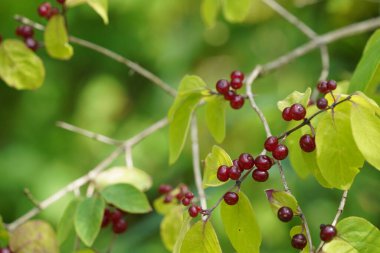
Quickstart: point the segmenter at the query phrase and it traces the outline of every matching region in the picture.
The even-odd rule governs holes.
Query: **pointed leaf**
[[[69,235],[74,229],[74,218],[76,211],[77,207],[80,202],[78,199],[75,199],[69,203],[64,212],[58,224],[57,229],[57,238],[58,242],[60,245],[67,239]]]
[[[31,50],[25,46],[23,42],[16,40],[4,40],[0,45],[0,78],[4,80],[7,85],[16,89],[21,90],[27,89],[28,90],[39,88],[42,84],[45,77],[45,71],[43,63],[39,57]]]
[[[311,94],[311,88],[307,88],[305,92],[303,93],[296,91],[293,92],[289,95],[283,100],[279,101],[277,104],[278,109],[281,111],[287,107],[289,107],[294,104],[297,103],[301,104],[306,108],[308,104]]]
[[[299,214],[298,207],[298,203],[294,196],[287,192],[283,191],[278,191],[271,189],[265,191],[269,202],[274,213],[277,215],[278,209],[284,206],[291,208],[294,214],[297,215]]]
[[[183,210],[182,206],[178,206],[178,207],[171,209],[171,211],[166,215],[165,216],[161,223],[160,228],[160,234],[163,242],[165,246],[168,250],[172,252],[173,250],[179,234],[181,230],[182,224],[184,220],[183,215]]]
[[[207,99],[206,110],[206,123],[211,134],[215,140],[216,142],[220,143],[224,140],[225,136],[225,127],[226,129],[225,122],[225,111],[227,104],[223,97],[221,96],[211,96],[211,97]]]
[[[201,12],[203,20],[207,27],[210,28],[214,27],[214,26],[216,22],[217,15],[219,11],[220,5],[220,0],[203,0],[201,6]]]
[[[9,242],[9,234],[6,228],[5,228],[1,215],[0,218],[0,248],[4,248],[8,246]]]
[[[108,16],[108,0],[87,0],[87,2],[93,10],[99,14],[99,15],[103,20],[105,24],[107,24],[109,23]]]
[[[221,215],[223,224],[226,232],[231,243],[235,249],[239,253],[259,253],[262,239],[259,226],[253,209],[247,196],[243,192],[239,192],[239,200],[237,204],[233,205],[228,205],[224,202],[221,203]]]
[[[224,15],[225,17],[228,21],[236,23],[237,22],[241,22],[245,19],[249,12],[251,5],[252,0],[238,0],[240,1],[234,0],[224,0],[223,5]]]
[[[226,182],[221,182],[217,177],[217,171],[218,169],[221,165],[232,166],[232,161],[229,155],[220,147],[216,145],[214,145],[212,149],[211,153],[208,154],[205,161],[205,166],[203,180],[203,186],[206,187],[211,186],[213,187],[221,185],[225,183]]]

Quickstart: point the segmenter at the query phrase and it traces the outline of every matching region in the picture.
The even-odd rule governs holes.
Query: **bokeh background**
[[[112,151],[111,147],[55,127],[55,121],[62,120],[117,139],[126,139],[165,116],[172,102],[172,98],[143,78],[135,74],[124,66],[84,48],[75,46],[75,56],[68,62],[52,60],[42,49],[37,53],[43,58],[47,72],[46,80],[42,88],[35,91],[17,91],[0,82],[0,214],[6,222],[11,222],[34,206],[23,194],[23,188],[28,188],[38,200],[42,200],[92,168]],[[307,41],[306,37],[259,1],[255,0],[248,18],[241,24],[229,24],[219,14],[217,26],[210,30],[205,28],[200,16],[200,1],[124,0],[110,0],[110,25],[105,26],[100,18],[86,5],[69,10],[68,19],[70,33],[113,50],[144,66],[176,88],[184,74],[198,74],[212,87],[219,78],[227,78],[232,69],[240,69],[248,73],[257,63],[265,63],[283,54]],[[286,129],[275,103],[294,90],[304,91],[307,87],[315,85],[321,70],[319,51],[315,51],[255,82],[254,89],[258,103],[267,117],[275,135]],[[321,34],[348,24],[380,15],[380,2],[373,0],[294,0],[281,2],[292,12]],[[176,184],[186,182],[194,191],[191,152],[188,142],[178,162],[172,166],[168,166],[168,129],[164,128],[133,148],[134,165],[153,175],[154,187],[147,193],[151,201],[157,197],[157,186],[162,183]],[[286,224],[279,222],[272,212],[265,198],[264,190],[268,188],[281,189],[279,174],[273,169],[269,182],[259,184],[249,180],[244,184],[243,189],[251,199],[263,233],[262,252],[280,253],[295,252],[290,246],[288,231],[296,222]],[[291,188],[301,204],[311,226],[314,240],[318,238],[319,224],[332,222],[342,192],[336,190],[322,189],[313,178],[302,180],[296,176],[289,163],[285,160],[285,171]],[[233,158],[242,152],[260,153],[265,138],[263,129],[253,111],[247,106],[240,111],[227,111],[227,137],[221,145]],[[128,216],[130,229],[117,239],[113,252],[155,253],[166,252],[159,235],[159,225],[162,217],[155,213]],[[343,216],[361,216],[380,227],[380,177],[378,172],[367,164],[358,176],[349,193],[348,203]],[[329,44],[331,60],[330,79],[349,80],[370,34],[366,33]],[[41,1],[17,0],[2,0],[0,4],[0,34],[5,38],[13,38],[17,24],[13,19],[13,14],[20,14],[43,23],[47,22],[38,17],[36,10]],[[69,195],[37,216],[56,225],[64,208],[73,196]],[[214,143],[206,129],[202,109],[199,112],[201,158],[205,158]],[[214,212],[213,221],[224,252],[235,252],[227,240],[218,212]],[[105,231],[95,247],[102,253],[111,239],[111,231]],[[209,204],[213,203],[225,190],[227,186],[207,190]],[[125,158],[121,157],[112,164],[123,165]],[[37,32],[37,38],[42,39],[42,34]]]

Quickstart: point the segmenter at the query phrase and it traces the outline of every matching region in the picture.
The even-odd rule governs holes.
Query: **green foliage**
[[[129,213],[146,213],[152,210],[147,198],[146,195],[133,186],[128,184],[115,184],[117,185],[112,185],[105,188],[100,193],[107,203],[111,204],[120,209]]]
[[[221,182],[217,177],[217,171],[218,169],[221,165],[232,166],[232,161],[229,155],[220,147],[216,145],[214,145],[212,149],[211,153],[208,154],[205,160],[205,166],[203,178],[203,187],[205,188],[210,186],[215,187],[215,186],[219,186],[225,183],[226,182]]]
[[[108,14],[108,0],[66,0],[66,5],[69,7],[74,7],[78,5],[87,3],[103,20],[105,24],[108,24],[109,23]]]
[[[278,191],[271,189],[265,191],[267,196],[267,198],[274,213],[277,215],[278,209],[284,206],[291,208],[294,214],[297,215],[299,214],[297,201],[293,195],[291,195],[291,193],[283,191]]]
[[[242,22],[245,19],[249,12],[251,5],[252,1],[250,0],[238,0],[240,1],[232,0],[223,0],[223,9],[225,18],[229,21],[234,23],[238,22]]]
[[[201,12],[203,20],[207,27],[210,28],[214,27],[216,20],[220,7],[220,0],[203,0],[201,6]]]
[[[291,239],[294,235],[301,233],[304,234],[307,239],[307,237],[305,231],[301,225],[297,225],[297,226],[292,227],[289,233]],[[302,251],[299,252],[301,253],[309,253],[309,244],[308,241],[305,247]]]
[[[22,253],[40,252],[41,253],[45,252],[54,253],[58,253],[59,251],[55,233],[51,226],[47,223],[43,221],[37,220],[29,221],[21,225],[15,229],[12,233],[10,240],[10,247],[13,252]]]
[[[28,90],[35,89],[39,88],[42,84],[44,80],[45,76],[45,69],[42,61],[33,51],[26,47],[24,43],[20,41],[11,39],[3,41],[0,45],[0,78],[9,86],[19,90]]]
[[[78,236],[83,242],[87,246],[91,246],[94,242],[100,230],[104,212],[105,204],[104,200],[98,197],[90,197],[92,198],[87,198],[80,202],[76,210],[74,219],[75,229]]]
[[[337,224],[337,228],[338,234],[332,241],[324,245],[323,250],[324,253],[370,253],[380,252],[380,233],[379,229],[365,219],[358,217],[349,217],[342,220]]]
[[[277,104],[278,109],[281,111],[283,111],[286,107],[290,107],[292,105],[296,103],[302,104],[306,109],[307,106],[310,98],[311,92],[311,88],[307,88],[305,92],[303,93],[296,91],[293,92],[289,95],[283,100],[279,101]]]
[[[256,253],[260,252],[260,247],[262,239],[261,234],[260,228],[257,221],[256,216],[252,207],[250,201],[246,195],[242,191],[239,194],[239,200],[237,204],[233,205],[227,205],[225,202],[221,203],[221,215],[223,224],[226,232],[231,243],[235,249],[239,253]]]
[[[185,212],[182,224],[176,241],[173,249],[173,253],[180,253],[182,244],[185,237],[190,228],[190,223],[192,219],[188,214],[189,213]]]
[[[96,253],[94,250],[90,249],[82,249],[80,250],[74,252],[76,253]]]
[[[8,246],[9,242],[9,234],[5,227],[1,216],[0,217],[0,248],[2,248]]]
[[[54,15],[49,21],[45,28],[44,37],[44,44],[49,55],[53,58],[62,60],[66,60],[70,59],[73,55],[74,51],[72,47],[69,43],[69,39],[65,23],[65,18],[61,15]]]
[[[59,244],[61,245],[68,237],[70,233],[74,231],[74,219],[75,215],[78,205],[81,202],[77,199],[73,199],[67,206],[58,224],[57,229],[57,239]]]
[[[207,97],[206,103],[207,101],[206,108],[206,123],[211,134],[215,140],[216,142],[220,143],[224,140],[225,136],[226,129],[225,116],[226,118],[225,112],[227,104],[223,96],[212,96],[208,98]]]
[[[163,242],[165,246],[169,251],[173,251],[176,242],[184,221],[183,214],[183,209],[180,205],[176,207],[171,209],[170,212],[165,215],[161,223],[160,228],[160,234]]]
[[[194,224],[186,234],[183,240],[181,248],[179,253],[191,253],[195,252],[210,253],[221,253],[222,251],[220,247],[218,239],[214,229],[210,221],[204,223],[203,221],[199,221]]]
[[[160,214],[164,215],[168,214],[171,210],[179,205],[179,204],[175,202],[177,201],[173,201],[169,203],[164,203],[164,200],[165,196],[160,196],[160,197],[154,200],[153,205],[156,212]]]

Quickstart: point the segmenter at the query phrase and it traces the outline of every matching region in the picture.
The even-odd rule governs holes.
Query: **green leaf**
[[[222,251],[220,247],[218,239],[214,229],[210,221],[204,223],[203,221],[199,221],[194,224],[186,234],[181,246],[180,253],[192,253],[196,252],[203,253],[221,253]]]
[[[99,14],[99,15],[103,20],[105,24],[107,24],[109,23],[108,16],[108,0],[87,0],[87,2],[93,10]]]
[[[147,198],[146,195],[133,186],[128,184],[118,184],[105,187],[101,192],[102,197],[106,200],[107,203],[111,204],[120,209],[129,213],[146,213],[152,210]]]
[[[190,228],[190,223],[192,219],[188,214],[187,210],[186,210],[183,216],[183,221],[176,241],[172,252],[175,253],[180,253],[181,247],[184,239],[186,235]]]
[[[201,6],[201,14],[204,22],[208,28],[210,28],[214,27],[219,10],[220,6],[220,0],[203,0]]]
[[[280,111],[282,111],[287,107],[289,107],[294,104],[297,103],[301,104],[306,108],[308,104],[310,98],[311,92],[311,88],[307,88],[305,92],[303,93],[296,91],[293,92],[285,98],[285,99],[278,102],[277,101],[277,106]]]
[[[221,165],[232,166],[232,161],[229,155],[220,147],[216,145],[214,145],[212,149],[211,153],[208,154],[205,160],[205,166],[203,180],[203,187],[207,187],[210,186],[215,187],[223,184],[226,182],[221,182],[217,177],[217,171],[218,169]]]
[[[94,242],[100,230],[105,206],[105,202],[101,198],[95,197],[90,197],[92,198],[87,198],[80,202],[76,210],[74,219],[75,229],[78,236],[83,242],[85,245],[90,247]]]
[[[352,133],[350,117],[351,105],[349,102],[345,102],[335,107],[333,115],[331,111],[326,113],[321,117],[316,130],[317,162],[322,175],[331,186],[338,189],[345,190],[349,189],[355,177],[364,163],[364,159],[355,143]]]
[[[120,183],[123,183],[132,185],[141,191],[145,191],[149,190],[152,186],[152,180],[151,176],[144,171],[136,168],[118,167],[114,167],[105,171],[100,173],[95,179],[95,183],[97,188],[101,190],[107,186]]]
[[[47,52],[51,57],[62,60],[66,60],[70,59],[73,55],[73,50],[72,46],[68,42],[68,35],[67,30],[65,24],[65,20],[64,16],[60,15],[54,15],[48,22],[45,29],[44,36],[44,41]]]
[[[373,166],[379,170],[380,170],[380,158],[379,154],[380,146],[380,109],[376,104],[370,103],[368,98],[362,93],[358,96],[353,96],[351,100],[354,102],[352,107],[351,118],[352,132],[355,142],[364,158]]]
[[[291,208],[294,214],[297,215],[299,214],[298,207],[298,203],[294,196],[290,193],[283,191],[278,191],[271,189],[265,191],[267,196],[267,198],[274,213],[277,215],[278,209],[284,206]]]
[[[292,227],[292,230],[291,228],[289,235],[290,233],[290,237],[291,239],[294,235],[298,234],[302,234],[301,233],[305,235],[306,239],[307,237],[305,231],[301,225],[297,225],[297,226]],[[309,253],[309,246],[308,241],[305,247],[302,251],[299,252],[301,253]]]
[[[94,250],[90,249],[82,249],[80,250],[74,252],[76,253],[96,253]]]
[[[8,246],[9,242],[9,234],[6,228],[5,228],[1,215],[0,218],[0,248],[4,248]]]
[[[160,196],[160,197],[154,200],[153,205],[156,212],[160,214],[165,215],[171,211],[174,208],[180,205],[180,204],[175,201],[173,201],[169,203],[164,203],[164,200],[165,196]]]
[[[42,84],[45,77],[45,71],[43,63],[41,60],[33,51],[26,47],[24,43],[18,40],[12,40],[4,40],[0,45],[0,78],[9,86],[19,90],[29,90],[39,88]]]
[[[182,224],[184,220],[183,215],[183,209],[180,205],[175,208],[171,209],[171,211],[166,215],[165,216],[161,223],[160,228],[160,234],[163,242],[165,246],[168,250],[172,252],[173,250],[179,234],[181,230]]]
[[[252,0],[238,0],[240,1],[234,0],[223,0],[223,5],[224,15],[227,20],[234,23],[238,22],[242,22],[246,17],[248,14],[250,10]]]
[[[337,225],[337,229],[338,233],[336,237],[330,242],[324,245],[323,249],[323,253],[371,253],[380,252],[380,233],[379,229],[365,219],[357,217],[349,217],[340,221]]]
[[[243,192],[239,192],[239,200],[237,204],[233,205],[228,205],[222,201],[221,206],[221,215],[223,224],[226,232],[231,243],[235,249],[239,253],[256,253],[260,252],[260,247],[262,239],[260,229],[253,209],[247,196]]]
[[[37,220],[32,220],[34,221],[29,221],[16,228],[12,233],[10,241],[10,247],[13,252],[22,253],[29,253],[33,252],[40,253],[46,252],[53,253],[58,253],[59,251],[55,233],[51,226],[47,223],[43,221]]]
[[[221,96],[212,96],[207,99],[206,110],[206,123],[209,130],[216,142],[220,143],[224,140],[225,136],[226,129],[225,124],[225,112],[227,104],[223,97]]]
[[[78,205],[80,201],[77,199],[75,199],[69,203],[64,212],[58,224],[57,229],[57,239],[60,246],[68,237],[70,233],[70,232],[74,230],[74,218],[76,211]]]
[[[75,7],[75,6],[83,4],[87,2],[87,0],[66,0],[65,3],[66,6],[69,7]]]

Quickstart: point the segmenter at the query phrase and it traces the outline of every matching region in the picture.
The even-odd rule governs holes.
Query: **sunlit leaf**
[[[267,190],[265,191],[267,196],[267,198],[274,213],[277,215],[278,209],[285,206],[291,208],[294,214],[299,214],[297,201],[294,196],[290,193],[285,191],[278,191],[271,189],[272,190]]]
[[[223,3],[223,7],[224,15],[227,20],[231,22],[241,22],[245,19],[249,12],[251,5],[252,1],[250,0],[224,0]]]
[[[174,208],[167,214],[165,216],[161,223],[160,228],[160,234],[163,242],[165,246],[169,251],[173,251],[173,249],[178,237],[181,230],[182,224],[184,220],[183,217],[183,208],[182,206],[178,206]]]
[[[76,253],[96,253],[94,250],[90,249],[82,249],[80,250],[74,252]]]
[[[186,211],[183,217],[183,222],[181,223],[181,227],[176,241],[172,252],[175,253],[180,253],[181,247],[184,239],[186,235],[190,228],[190,221],[193,219],[188,215],[187,211]]]
[[[157,213],[164,215],[168,214],[172,209],[180,205],[176,200],[174,196],[172,201],[169,203],[165,203],[164,200],[165,196],[160,196],[159,198],[155,199],[153,203],[154,209]]]
[[[278,102],[277,101],[277,106],[280,111],[283,111],[284,108],[289,107],[294,104],[297,103],[301,104],[306,108],[308,104],[310,98],[311,92],[311,88],[307,88],[305,92],[303,93],[296,91],[293,92],[285,98],[285,99]]]
[[[87,3],[91,6],[93,10],[99,14],[99,15],[103,20],[105,24],[107,24],[109,23],[108,16],[108,0],[87,0]]]
[[[78,199],[75,199],[69,203],[64,212],[58,224],[57,229],[57,239],[59,244],[61,245],[68,237],[70,233],[70,232],[74,230],[74,218],[76,211],[77,207],[80,202]]]
[[[8,246],[9,242],[9,234],[5,227],[1,216],[0,217],[0,248],[4,248]]]
[[[66,6],[69,7],[73,7],[78,5],[83,4],[87,2],[87,0],[66,0],[65,3]]]
[[[203,0],[201,6],[201,11],[202,17],[204,22],[208,28],[212,28],[215,25],[218,12],[219,12],[220,4],[220,0]]]
[[[221,185],[225,183],[226,182],[221,182],[217,177],[217,171],[218,169],[221,165],[232,166],[232,161],[230,157],[221,147],[214,145],[212,149],[211,153],[208,154],[205,161],[205,166],[203,180],[203,185],[204,187],[213,186],[213,187]]]
[[[206,108],[206,123],[211,134],[215,140],[216,142],[220,143],[224,140],[225,136],[226,129],[225,122],[225,111],[227,104],[223,96],[212,96],[207,99]]]

